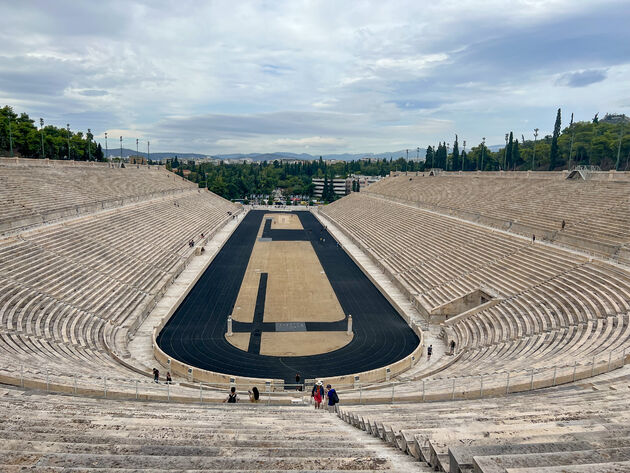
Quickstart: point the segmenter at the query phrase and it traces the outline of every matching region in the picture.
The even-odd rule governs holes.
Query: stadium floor
[[[354,338],[344,347],[324,354],[305,356],[266,356],[236,348],[226,340],[227,318],[233,310],[263,216],[271,212],[254,210],[248,213],[158,336],[157,343],[163,351],[175,359],[199,368],[238,376],[283,379],[288,383],[294,382],[296,373],[300,373],[302,379],[330,377],[366,371],[390,364],[410,354],[419,343],[418,337],[384,297],[310,212],[296,212],[305,230],[272,230],[267,221],[262,237],[277,240],[310,241],[345,314],[352,314]],[[346,320],[339,322],[306,322],[307,331],[345,330]],[[234,321],[233,332],[251,331],[253,325]],[[275,324],[257,322],[257,329],[264,331],[275,331]]]

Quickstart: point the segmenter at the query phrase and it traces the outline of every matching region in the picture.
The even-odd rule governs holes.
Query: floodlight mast
[[[67,127],[67,134],[68,152],[68,160],[72,159],[71,158],[70,153],[70,126],[68,122]]]
[[[535,162],[536,146],[536,142],[538,134],[539,129],[535,127],[534,132],[534,146],[532,160],[532,170],[534,170],[535,166]]]
[[[483,165],[484,163],[484,157],[485,145],[486,137],[484,137],[482,138],[482,142],[481,161],[481,169],[479,170],[483,171],[484,167]]]
[[[104,132],[105,141],[106,149],[105,159],[108,160],[109,160],[108,151],[108,143],[107,139],[108,137],[108,133],[106,132]]]
[[[41,146],[41,151],[42,159],[46,158],[45,157],[44,143],[43,134],[44,121],[43,118],[40,118],[40,126]]]

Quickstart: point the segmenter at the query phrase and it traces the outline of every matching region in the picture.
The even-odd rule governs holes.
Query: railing
[[[556,386],[590,378],[623,367],[627,360],[626,348],[602,352],[582,361],[548,367],[506,371],[489,374],[458,377],[430,378],[402,382],[338,384],[332,385],[340,395],[342,404],[380,404],[389,403],[443,401],[465,399],[479,399]],[[231,387],[235,387],[242,403],[250,401],[247,393],[253,386],[236,383],[165,383],[155,384],[148,378],[127,379],[119,376],[85,377],[22,365],[11,367],[5,366],[0,372],[0,383],[51,392],[109,399],[193,403],[206,404],[224,402]],[[310,402],[312,382],[301,384],[268,384],[259,388],[260,396],[259,403],[267,405],[304,405]]]

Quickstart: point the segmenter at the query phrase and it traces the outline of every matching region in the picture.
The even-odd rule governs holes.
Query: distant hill
[[[320,155],[313,155],[306,153],[276,152],[268,153],[234,153],[226,154],[208,155],[197,153],[175,152],[150,152],[151,159],[157,160],[171,158],[176,156],[180,159],[200,159],[208,157],[227,160],[238,159],[251,159],[254,161],[272,161],[280,159],[313,160],[319,159]],[[383,159],[387,159],[391,158],[395,160],[401,157],[406,158],[407,154],[405,149],[396,151],[379,153],[357,153],[325,154],[321,155],[322,159],[327,160],[335,160],[350,161],[364,158]],[[137,154],[135,150],[123,148],[123,158],[138,154],[147,158],[147,153],[141,151]],[[114,158],[120,157],[120,148],[109,149],[108,156]],[[415,159],[418,154],[417,149],[409,149],[409,159]],[[505,145],[491,145],[486,148],[495,151],[502,149]],[[424,159],[426,152],[426,148],[420,148],[419,154],[420,160]]]
[[[180,159],[199,159],[207,157],[207,155],[195,153],[162,152],[151,152],[150,157],[155,160],[168,158],[172,158],[176,156]],[[141,151],[137,152],[131,149],[123,148],[122,151],[123,159],[132,155],[138,155],[147,157],[147,153]],[[112,149],[110,148],[106,154],[104,148],[103,153],[108,157],[115,158],[120,157],[121,149],[117,148]]]
[[[209,157],[223,159],[251,159],[255,161],[271,161],[279,159],[315,160],[319,159],[320,155],[313,155],[306,153],[276,152],[268,153],[234,153],[228,154],[208,155],[196,153],[176,152],[150,152],[151,159],[161,159],[172,158],[176,156],[180,159],[199,159]],[[406,157],[406,150],[380,153],[359,153],[329,154],[321,155],[324,160],[343,160],[347,161],[356,160],[363,158],[379,158],[377,159],[390,158],[397,159],[401,157]],[[133,149],[123,148],[122,151],[123,159],[132,155],[138,155],[147,157],[147,153],[142,151],[137,152]],[[120,156],[121,152],[120,148],[110,148],[107,153],[107,157],[115,158]],[[415,158],[418,154],[416,150],[409,149],[409,159]],[[420,148],[420,158],[424,158],[426,152],[426,148]]]
[[[400,150],[391,152],[377,153],[353,153],[312,155],[307,153],[299,153],[301,154],[286,152],[260,153],[241,153],[213,155],[214,158],[231,159],[251,159],[255,161],[272,161],[276,159],[291,159],[312,160],[319,159],[320,155],[324,160],[343,160],[347,161],[356,160],[363,158],[379,158],[377,159],[390,158],[397,159],[401,157],[406,157],[406,150]],[[409,159],[416,158],[418,152],[414,149],[409,149]],[[427,149],[420,148],[420,158],[424,158]]]

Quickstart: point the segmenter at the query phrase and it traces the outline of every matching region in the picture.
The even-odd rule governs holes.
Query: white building
[[[351,182],[346,179],[342,178],[336,178],[332,180],[334,193],[339,196],[343,196],[347,195],[350,191],[351,187]],[[313,178],[312,182],[315,186],[314,192],[314,196],[320,198],[322,197],[323,190],[324,186],[324,178]]]

